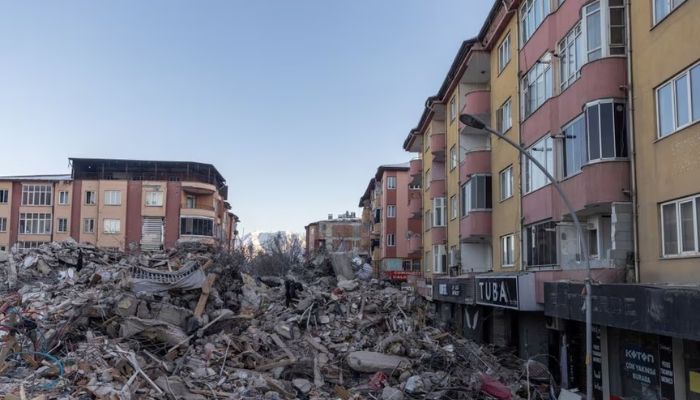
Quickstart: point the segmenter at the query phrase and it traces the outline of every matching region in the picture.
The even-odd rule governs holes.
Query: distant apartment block
[[[328,214],[328,219],[316,221],[305,226],[306,242],[306,252],[307,256],[312,256],[320,252],[333,252],[344,251],[353,252],[359,255],[365,256],[369,256],[368,242],[368,233],[363,232],[361,219],[356,217],[356,213],[347,212],[339,215],[335,219],[332,214]]]
[[[178,241],[205,241],[231,247],[235,236],[238,217],[230,211],[231,207],[227,200],[228,188],[224,179],[213,165],[190,162],[71,158],[71,175],[11,176],[0,177],[0,250],[6,250],[14,246],[20,249],[33,248],[45,243],[71,239],[101,247],[125,250],[155,250],[174,247]]]

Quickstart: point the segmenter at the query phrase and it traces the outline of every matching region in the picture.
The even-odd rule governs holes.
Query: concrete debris
[[[0,253],[0,365],[0,392],[8,398],[95,399],[287,399],[462,399],[485,398],[484,388],[504,398],[503,388],[514,398],[527,397],[523,362],[511,356],[497,356],[491,349],[424,324],[428,304],[411,290],[375,280],[358,280],[353,267],[365,268],[361,262],[342,252],[315,259],[309,266],[291,266],[285,278],[249,276],[232,255],[207,246],[191,244],[166,252],[127,254],[70,242],[49,244],[25,253]],[[299,286],[290,302],[287,289]]]

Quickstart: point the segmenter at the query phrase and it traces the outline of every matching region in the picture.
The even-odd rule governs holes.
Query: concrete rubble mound
[[[423,300],[410,290],[371,280],[339,280],[326,269],[310,270],[309,266],[291,267],[286,279],[251,276],[242,271],[241,261],[229,253],[204,245],[189,244],[167,252],[128,254],[65,241],[16,254],[0,253],[0,398],[9,399],[480,399],[526,398],[523,363],[512,356],[497,356],[492,349],[426,325],[428,314]],[[289,304],[289,287],[297,288]]]

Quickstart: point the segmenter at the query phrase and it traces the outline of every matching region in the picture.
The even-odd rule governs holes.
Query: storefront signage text
[[[482,304],[499,306],[509,308],[518,308],[518,284],[517,277],[512,277],[477,278],[477,303]]]

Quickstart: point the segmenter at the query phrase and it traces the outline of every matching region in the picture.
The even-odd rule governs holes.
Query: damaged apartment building
[[[73,239],[79,242],[93,244],[99,247],[126,250],[156,250],[174,247],[178,241],[203,241],[220,244],[226,248],[232,248],[238,220],[227,200],[228,188],[223,177],[213,165],[190,162],[71,158],[71,173],[66,175],[20,176],[0,176],[0,250],[6,250],[15,246],[20,249],[35,248],[44,243]]]
[[[328,214],[328,219],[312,222],[305,226],[306,252],[307,256],[311,256],[321,252],[338,252],[343,251],[352,252],[360,256],[369,257],[369,234],[362,227],[362,220],[353,212],[346,211],[344,214],[338,214],[336,218],[332,214]]]
[[[409,163],[380,165],[374,177],[370,179],[367,187],[358,204],[363,210],[363,229],[369,233],[371,260],[375,276],[379,276],[398,281],[405,281],[410,275],[419,275],[421,268],[422,229],[421,224],[422,217],[421,206],[422,202],[420,182],[411,178],[409,174]]]

